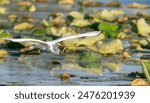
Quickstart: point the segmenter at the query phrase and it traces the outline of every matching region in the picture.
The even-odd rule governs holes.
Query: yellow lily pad
[[[58,0],[58,4],[60,4],[67,5],[65,4],[70,5],[74,5],[75,3],[75,1],[73,0]]]
[[[8,0],[0,0],[0,3],[1,5],[5,4],[9,4],[11,2]]]
[[[13,29],[15,31],[20,31],[32,29],[34,27],[33,24],[27,22],[23,22],[23,23],[16,24]]]
[[[113,39],[115,40],[107,41],[106,41],[102,43],[103,42],[98,42],[94,45],[91,47],[88,48],[94,51],[97,52],[98,52],[105,55],[108,54],[112,54],[121,53],[123,49],[123,44],[120,39]]]
[[[36,10],[36,9],[35,5],[31,5],[30,9],[29,7],[29,12],[35,12]]]
[[[2,7],[0,7],[0,14],[5,14],[6,12],[6,8]]]
[[[112,21],[115,20],[115,15],[111,13],[109,13],[111,12],[107,10],[103,10],[101,13],[100,18],[104,20]]]
[[[77,11],[73,11],[69,13],[69,16],[73,17],[75,19],[84,19],[84,15],[81,13]]]
[[[7,57],[5,56],[9,53],[5,50],[0,50],[0,58]]]
[[[53,36],[59,36],[57,37],[65,36],[73,34],[77,34],[76,33],[72,28],[66,27],[65,26],[63,27],[58,28],[54,27],[50,28],[50,31]]]
[[[66,22],[64,14],[62,12],[58,12],[53,14],[52,13],[49,17],[50,21],[49,20],[49,25],[57,25],[55,26],[60,25],[64,25]]]
[[[105,39],[105,37],[102,33],[101,35],[93,36],[91,37],[79,38],[68,40],[62,42],[62,45],[66,47],[67,49],[75,51],[78,50],[78,47],[83,46],[90,47],[96,43],[98,41]]]
[[[88,20],[80,19],[75,19],[71,22],[70,26],[71,24],[71,26],[82,27],[80,28],[90,26],[91,24]]]
[[[146,37],[149,36],[150,32],[150,25],[147,23],[146,22],[144,18],[141,18],[137,20],[137,25],[138,33],[142,36]]]
[[[134,3],[128,5],[129,8],[135,8],[146,9],[150,7],[150,6],[146,4],[142,4],[134,2]]]

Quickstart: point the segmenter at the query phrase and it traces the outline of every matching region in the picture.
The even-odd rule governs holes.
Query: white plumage
[[[64,37],[51,41],[45,42],[41,40],[28,38],[4,38],[2,39],[7,40],[15,42],[27,42],[29,44],[37,44],[38,47],[38,44],[43,45],[43,49],[50,51],[55,54],[59,54],[60,50],[59,50],[58,46],[57,42],[58,43],[65,40],[76,38],[90,36],[95,36],[103,32],[101,31],[92,31],[94,32],[89,32],[81,34],[71,35]]]

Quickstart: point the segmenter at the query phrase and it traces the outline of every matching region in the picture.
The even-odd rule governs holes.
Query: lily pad
[[[80,61],[82,62],[79,62],[79,65],[86,68],[99,68],[100,67],[100,63],[99,62],[101,59],[101,55],[97,53],[93,52],[85,52],[81,54],[79,60]]]
[[[146,4],[141,4],[136,2],[132,2],[134,3],[128,5],[128,8],[134,8],[145,9],[150,8],[150,6]]]
[[[100,23],[99,28],[100,29],[106,31],[104,30],[109,31],[114,31],[118,29],[119,27],[116,25],[112,23],[104,22],[102,23]]]
[[[0,5],[7,4],[11,3],[10,2],[10,0],[0,0]]]
[[[38,37],[42,37],[43,36],[49,32],[49,29],[47,28],[43,28],[45,29],[37,30],[33,31],[33,35]]]
[[[0,14],[5,14],[6,12],[6,8],[2,7],[0,7]]]
[[[120,39],[116,39],[112,40],[101,42],[100,41],[96,42],[96,44],[91,47],[88,48],[91,49],[93,51],[98,52],[105,55],[110,54],[114,54],[122,52],[123,48],[123,44]]]
[[[15,31],[20,31],[32,29],[34,27],[33,24],[27,22],[23,22],[23,23],[16,24],[13,29]]]
[[[105,22],[103,22],[99,24],[99,30],[103,30],[104,31],[104,35],[109,38],[110,37],[117,37],[117,36],[119,32],[119,26],[115,25],[116,24]]]
[[[0,50],[0,58],[7,57],[5,56],[9,53],[5,50]]]
[[[99,35],[90,37],[79,38],[68,40],[63,41],[62,44],[64,46],[68,49],[74,51],[78,50],[80,47],[80,46],[84,46],[88,48],[95,44],[97,41],[101,41],[101,40],[105,39],[105,36],[102,34]]]
[[[150,32],[150,25],[147,23],[146,22],[144,18],[141,18],[137,20],[137,26],[138,32],[140,35],[141,36],[145,37],[149,36]]]
[[[148,82],[147,82],[143,79],[140,78],[136,79],[131,82],[131,86],[149,86]]]
[[[74,19],[84,19],[84,15],[81,13],[77,11],[73,11],[69,13],[69,17],[70,16]]]
[[[71,23],[70,25],[72,26],[81,27],[79,28],[90,26],[91,24],[88,20],[80,19],[74,19]]]
[[[147,62],[143,60],[141,60],[141,62],[143,69],[144,74],[149,81],[150,81],[150,63]]]
[[[2,31],[0,31],[0,38],[9,38],[13,36],[9,33]]]

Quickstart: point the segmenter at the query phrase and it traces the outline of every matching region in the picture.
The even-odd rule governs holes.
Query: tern
[[[14,42],[24,42],[30,44],[34,44],[38,46],[40,46],[42,44],[43,45],[42,48],[43,50],[50,51],[53,53],[58,55],[60,51],[58,44],[59,42],[64,41],[70,39],[72,39],[82,37],[90,36],[94,36],[98,35],[102,33],[102,31],[92,31],[94,32],[89,32],[81,34],[71,35],[57,39],[56,40],[48,41],[46,42],[41,40],[28,38],[2,38],[2,39]]]

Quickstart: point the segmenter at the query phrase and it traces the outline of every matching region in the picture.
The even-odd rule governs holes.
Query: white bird
[[[34,44],[38,46],[40,46],[42,43],[42,48],[45,50],[50,51],[55,54],[59,54],[60,50],[58,47],[58,43],[65,40],[76,38],[90,36],[95,36],[102,33],[102,31],[92,31],[94,32],[89,32],[81,34],[71,35],[64,37],[51,41],[45,42],[41,40],[28,38],[2,38],[2,39],[11,41],[16,42],[25,42],[29,44]]]

